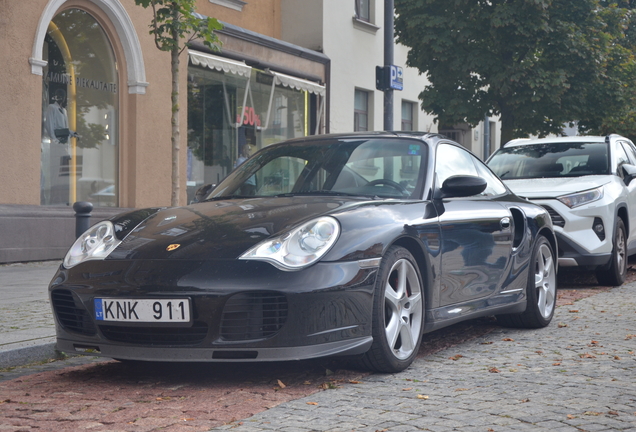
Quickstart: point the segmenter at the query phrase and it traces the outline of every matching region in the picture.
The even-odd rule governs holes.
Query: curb
[[[60,352],[57,351],[55,342],[48,343],[12,349],[4,351],[0,351],[0,368],[8,368],[27,365],[31,363],[40,362],[60,358]]]

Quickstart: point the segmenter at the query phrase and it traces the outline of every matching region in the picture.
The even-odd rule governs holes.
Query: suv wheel
[[[611,286],[620,286],[625,282],[627,271],[627,238],[625,226],[621,218],[617,218],[614,234],[612,256],[609,265],[597,269],[596,274],[597,281],[602,285]]]

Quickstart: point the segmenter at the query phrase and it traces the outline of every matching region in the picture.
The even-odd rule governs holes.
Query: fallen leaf
[[[172,398],[168,397],[159,397],[155,399],[158,401],[162,401],[169,400]]]
[[[349,383],[352,384],[359,384],[363,383],[361,381],[353,380],[349,380]]]
[[[429,399],[429,396],[425,395],[419,395],[418,393],[417,397],[418,399],[422,399],[425,400]]]
[[[316,405],[317,407],[318,403],[316,402],[308,402],[305,404],[312,405]]]
[[[574,309],[576,310],[570,310],[567,312],[572,313],[577,313],[580,311],[578,310]]]
[[[620,414],[616,411],[608,411],[608,414],[611,415],[617,416]]]
[[[489,429],[488,427],[487,432],[495,432],[494,429],[490,428]]]
[[[489,341],[485,342],[481,342],[481,344],[486,345],[493,344],[493,341]]]
[[[625,340],[629,340],[635,338],[636,336],[636,335],[632,334],[628,334],[625,339]]]
[[[598,341],[593,340],[589,343],[594,344],[598,344]]]
[[[377,430],[374,432],[386,432],[389,430],[387,429],[383,429],[381,430]]]
[[[489,369],[489,372],[492,373],[498,373],[501,371],[496,368],[497,367],[493,367]]]
[[[568,419],[575,419],[576,417],[575,415],[569,414],[567,416]]]
[[[615,355],[614,358],[614,360],[621,360],[621,358],[619,356]]]
[[[502,341],[514,341],[514,339],[510,338],[506,338],[502,339]]]
[[[596,358],[596,356],[593,356],[595,355],[588,353],[584,353],[586,354],[579,354],[579,357],[582,358]]]
[[[538,354],[543,354],[543,351],[539,350],[538,350],[534,352]]]
[[[414,388],[411,387],[407,388],[403,388],[402,391],[409,391],[413,389]]]
[[[583,413],[583,415],[594,416],[598,416],[602,414],[603,413],[597,412],[587,411]]]
[[[530,401],[530,399],[524,399],[520,401],[523,403],[531,402]]]
[[[568,324],[563,323],[559,323],[558,326],[558,328],[563,328],[568,327]]]
[[[561,364],[561,362],[555,362],[551,365],[556,366],[560,366]]]
[[[309,381],[305,381],[304,383],[303,381],[303,385],[309,385],[313,384]]]
[[[455,361],[463,357],[461,354],[458,354],[456,355],[448,358],[450,359],[454,361]]]
[[[281,380],[277,380],[277,382],[280,388],[282,389],[286,387],[286,386]]]

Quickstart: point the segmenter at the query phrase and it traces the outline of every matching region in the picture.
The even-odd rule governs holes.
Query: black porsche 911
[[[373,371],[398,372],[409,366],[417,354],[423,334],[468,319],[493,315],[505,326],[540,328],[551,323],[556,302],[556,240],[547,210],[515,196],[480,160],[456,143],[434,133],[374,133],[316,136],[291,140],[262,149],[237,168],[198,203],[182,207],[136,210],[93,225],[72,245],[49,288],[56,323],[58,350],[70,353],[86,353],[125,360],[160,361],[278,361],[342,355]]]

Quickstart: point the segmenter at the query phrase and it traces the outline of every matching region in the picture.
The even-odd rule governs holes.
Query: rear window
[[[602,175],[609,174],[608,143],[587,143],[551,143],[517,146],[499,149],[488,162],[488,166],[503,180],[515,179],[561,177],[576,177],[588,175]]]

